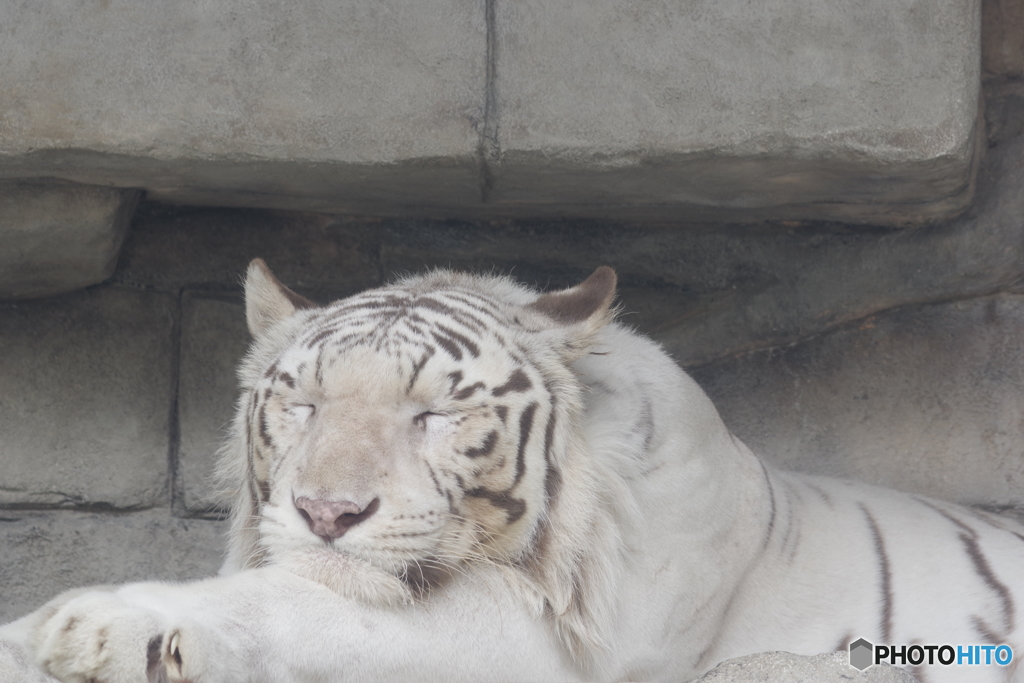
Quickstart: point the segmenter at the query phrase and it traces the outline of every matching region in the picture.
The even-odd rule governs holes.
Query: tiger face
[[[245,482],[234,521],[249,530],[246,564],[279,563],[330,584],[359,585],[358,577],[383,572],[405,587],[425,587],[459,564],[476,560],[515,563],[531,552],[560,480],[560,452],[575,384],[569,365],[601,323],[590,318],[606,316],[614,288],[614,274],[600,278],[601,293],[594,286],[540,297],[509,283],[483,292],[472,277],[438,273],[317,307],[283,287],[259,260],[250,267],[246,290],[248,320],[256,342],[242,370],[244,394],[234,428],[244,436]]]

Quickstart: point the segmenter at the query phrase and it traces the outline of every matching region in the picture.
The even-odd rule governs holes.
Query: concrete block
[[[227,510],[231,501],[218,496],[212,482],[216,451],[226,436],[238,395],[236,368],[246,350],[249,340],[242,301],[189,293],[182,298],[182,310],[178,408],[179,434],[175,487],[176,503],[189,512],[198,514]]]
[[[1018,78],[1024,76],[1024,5],[1018,0],[983,0],[982,9],[983,27],[983,37],[982,54],[984,71],[991,76]]]
[[[491,200],[496,206],[539,205],[554,213],[625,217],[658,216],[675,220],[797,218],[891,223],[948,214],[964,207],[969,199],[979,88],[979,0],[910,0],[825,4],[812,0],[728,1],[678,4],[667,0],[638,4],[622,0],[565,3],[525,0],[496,4],[498,147]]]
[[[173,3],[108,0],[71,6],[9,1],[0,5],[0,25],[7,27],[0,53],[0,103],[0,177],[54,176],[84,182],[147,188],[149,197],[176,202],[358,211],[384,202],[430,206],[479,200],[477,132],[484,111],[486,31],[483,3],[477,0],[363,1],[312,0],[304,3],[188,0]]]
[[[0,511],[0,585],[0,623],[6,623],[29,612],[64,590],[77,587],[149,580],[179,580],[203,578],[214,575],[221,563],[227,522],[175,519],[165,508],[126,514],[86,513],[65,511],[33,512]]]
[[[696,679],[694,683],[911,683],[916,683],[916,679],[906,670],[886,664],[871,666],[861,672],[850,666],[847,651],[809,656],[803,656],[785,652],[768,652],[739,657],[722,663],[702,677]]]
[[[909,308],[881,314],[789,348],[760,352],[698,369],[692,374],[706,389],[732,431],[758,453],[783,467],[822,474],[850,477],[893,488],[965,503],[1024,506],[1024,370],[1024,295],[1004,294],[946,304]]]
[[[127,226],[141,193],[137,191],[48,181],[0,181],[0,298],[30,298],[64,293],[103,281],[113,272]]]
[[[0,505],[149,507],[166,501],[169,417],[171,410],[172,335],[175,299],[168,295],[110,288],[96,289],[52,299],[0,305],[0,487]]]

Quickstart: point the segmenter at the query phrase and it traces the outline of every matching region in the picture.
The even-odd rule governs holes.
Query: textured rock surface
[[[357,221],[322,215],[266,211],[171,207],[157,204],[145,204],[140,209],[127,236],[123,253],[113,280],[127,286],[149,288],[171,292],[192,289],[239,294],[246,267],[252,258],[263,257],[279,277],[299,292],[325,301],[355,292],[380,282],[379,252],[385,236],[377,220]]]
[[[227,510],[229,501],[218,494],[212,480],[217,450],[227,433],[238,394],[238,387],[235,370],[245,352],[249,337],[246,329],[244,308],[241,301],[189,294],[184,297],[182,305],[181,358],[178,396],[179,442],[175,484],[177,501],[190,513],[203,513]]]
[[[5,3],[0,10],[0,24],[11,27],[0,50],[0,70],[5,74],[0,119],[0,176],[50,176],[147,188],[149,196],[248,205],[314,206],[328,198],[337,210],[386,202],[459,204],[478,199],[476,124],[483,116],[486,42],[483,6],[464,0],[430,0],[413,4],[392,0],[374,2],[314,0],[297,7],[284,2],[134,2],[115,0],[57,8],[30,2]]]
[[[848,652],[839,652],[806,657],[784,652],[767,652],[728,660],[698,679],[693,683],[915,683],[916,679],[904,670],[886,665],[872,666],[861,672],[849,665]]]
[[[959,1],[929,3],[927,10],[913,3],[873,0],[852,5],[826,5],[810,0],[774,0],[754,4],[733,0],[711,3],[648,2],[641,8],[621,0],[569,4],[530,0],[497,4],[499,141],[502,159],[492,195],[495,203],[543,202],[555,207],[588,205],[617,216],[621,205],[635,206],[632,216],[668,206],[685,207],[688,218],[762,215],[891,221],[894,214],[926,216],[927,207],[907,205],[952,197],[944,210],[965,205],[976,115],[978,56],[968,47],[977,44],[978,4]]]
[[[806,217],[901,223],[956,211],[968,200],[979,82],[980,0],[930,0],[926,9],[909,0],[823,5],[813,0],[772,0],[754,5],[738,0],[705,3],[651,2],[641,10],[625,0],[573,4],[468,0],[304,2],[300,9],[278,2],[133,2],[111,0],[52,11],[39,3],[13,2],[0,7],[0,24],[11,27],[0,49],[0,177],[49,177],[146,189],[150,197],[174,202],[398,215],[570,215],[637,219]]]
[[[987,74],[1019,78],[1024,75],[1024,5],[1017,0],[983,0],[983,30],[986,37],[982,52],[984,70]]]
[[[4,548],[0,566],[0,623],[5,623],[34,609],[47,599],[67,589],[83,586],[145,580],[180,580],[210,576],[218,569],[223,553],[223,535],[227,526],[223,522],[173,519],[161,510],[116,515],[60,511],[48,512],[25,512],[0,510],[0,544]]]
[[[166,501],[174,319],[173,299],[165,295],[108,288],[23,304],[4,304],[0,310],[0,438],[0,505],[103,505],[121,508],[150,506]]]
[[[964,503],[1024,506],[1024,349],[1024,295],[1005,294],[945,304],[903,309],[875,316],[786,349],[760,352],[700,369],[693,374],[715,402],[730,429],[760,455],[791,469],[851,478]]]
[[[40,297],[63,293],[95,284],[109,277],[114,269],[128,225],[141,193],[136,191],[49,181],[0,181],[0,299]]]

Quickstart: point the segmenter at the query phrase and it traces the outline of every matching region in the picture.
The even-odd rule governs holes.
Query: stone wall
[[[601,264],[613,265],[621,276],[622,319],[659,340],[706,388],[738,436],[775,463],[809,471],[844,475],[955,500],[1012,509],[1024,507],[1024,141],[1021,31],[1004,30],[1010,21],[1022,22],[1019,2],[992,0],[985,4],[984,127],[973,204],[957,216],[908,228],[787,220],[747,224],[497,217],[487,221],[432,218],[370,218],[268,209],[177,206],[152,193],[132,214],[113,275],[97,286],[58,297],[0,303],[0,622],[18,616],[65,587],[148,578],[190,578],[215,572],[221,556],[223,501],[209,485],[209,472],[235,397],[233,368],[247,344],[238,280],[250,258],[263,256],[284,282],[322,302],[388,281],[396,274],[436,266],[507,272],[541,288],[569,286]],[[107,221],[139,197],[118,195],[116,202],[95,205]]]

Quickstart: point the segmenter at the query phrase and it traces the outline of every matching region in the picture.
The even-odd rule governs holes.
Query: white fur
[[[450,581],[421,597],[373,600],[374,591],[393,596],[387,564],[342,553],[315,554],[294,517],[280,522],[280,533],[257,558],[261,524],[245,491],[239,490],[231,549],[223,577],[187,584],[142,584],[62,596],[0,633],[0,680],[29,680],[28,659],[66,681],[146,682],[146,648],[155,638],[168,680],[202,682],[601,680],[689,680],[727,658],[774,649],[806,654],[824,653],[860,636],[877,643],[980,644],[979,621],[1024,658],[1020,624],[1024,616],[1024,529],[1005,519],[859,484],[772,471],[731,435],[702,391],[651,341],[599,318],[568,332],[525,310],[536,295],[502,280],[441,275],[418,286],[471,286],[487,291],[507,309],[522,308],[525,330],[506,331],[516,345],[535,349],[534,363],[563,384],[565,431],[558,449],[564,484],[553,508],[541,511],[535,529],[549,524],[548,557],[535,557],[527,547],[474,562],[471,552]],[[256,316],[262,337],[242,372],[243,383],[255,384],[311,313],[279,304],[287,324]],[[1016,667],[933,667],[923,672],[928,681],[1010,681]],[[229,450],[225,472],[240,481],[247,476]],[[568,373],[558,359],[576,358]],[[969,550],[983,554],[984,572]]]

